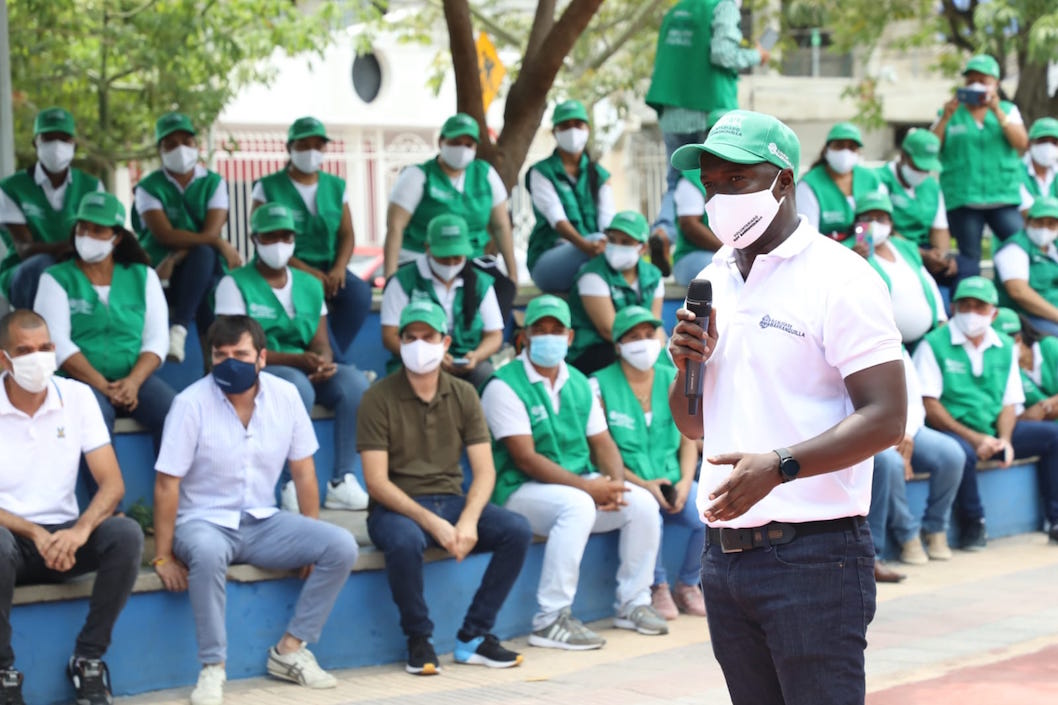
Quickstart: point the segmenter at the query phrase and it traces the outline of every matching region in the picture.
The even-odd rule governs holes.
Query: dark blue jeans
[[[37,254],[27,258],[17,265],[12,275],[10,283],[10,302],[12,309],[32,309],[34,304],[41,274],[49,267],[55,264],[55,258],[47,254]]]
[[[385,567],[393,598],[401,614],[401,626],[405,636],[432,635],[434,626],[430,619],[424,597],[423,554],[426,548],[438,546],[435,540],[412,519],[380,506],[374,506],[369,514],[367,526],[371,540],[385,554]],[[522,567],[532,536],[528,521],[523,516],[489,503],[485,507],[478,522],[478,541],[473,552],[494,552],[463,622],[462,630],[472,638],[489,633],[502,606]],[[414,498],[419,504],[453,524],[457,522],[465,504],[465,497],[455,495],[425,495]]]
[[[981,245],[985,223],[988,225],[1000,242],[1005,241],[1025,226],[1017,205],[1007,205],[989,209],[977,209],[964,206],[947,211],[950,231],[957,241],[960,254],[966,259],[960,259],[960,270],[957,276],[959,280],[971,276],[980,274]],[[963,266],[972,271],[963,271]]]
[[[867,628],[875,613],[876,591],[873,575],[874,556],[871,535],[864,521],[857,528],[799,537],[788,544],[729,554],[722,553],[720,545],[707,542],[702,561],[702,581],[714,654],[723,670],[733,705],[846,705],[865,702],[864,654]]]
[[[671,166],[671,156],[679,148],[688,144],[700,144],[706,139],[707,131],[697,131],[686,133],[663,133],[663,137],[666,154],[666,189],[662,198],[657,217],[651,228],[652,232],[659,229],[664,230],[668,237],[670,243],[674,243],[676,239],[676,213],[674,199],[674,192],[677,184],[682,174]]]
[[[329,335],[335,362],[343,364],[353,364],[351,353],[352,344],[371,309],[372,299],[371,285],[348,272],[344,288],[339,289],[334,297],[327,299]]]
[[[193,319],[202,338],[214,319],[211,295],[221,276],[220,258],[216,250],[208,245],[198,245],[187,250],[187,254],[184,260],[174,268],[167,291],[170,308],[170,324],[189,328]]]

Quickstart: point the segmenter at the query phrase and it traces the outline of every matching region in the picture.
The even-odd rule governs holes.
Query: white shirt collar
[[[49,383],[46,396],[44,402],[34,415],[37,416],[50,411],[63,408],[63,400],[53,379]],[[6,386],[4,379],[10,375],[7,371],[3,371],[0,375],[0,416],[13,414],[16,415],[27,416],[24,413],[13,406],[7,393]]]
[[[569,373],[567,363],[563,361],[559,366],[559,370],[553,386],[553,388],[550,380],[539,373],[528,358],[528,349],[525,349],[520,355],[527,377],[528,381],[532,384],[543,382],[547,388],[556,393],[561,389],[569,378]]]
[[[188,184],[188,186],[196,180],[207,175],[207,170],[201,163],[196,163],[194,168],[192,177]],[[163,167],[162,172],[167,180],[177,187],[182,192],[187,188],[181,185],[170,173],[168,170]]]
[[[50,188],[61,188],[69,184],[71,180],[71,169],[68,167],[66,171],[66,176],[60,187],[52,187],[50,179],[47,173],[39,162],[37,162],[34,171],[34,180],[37,185],[44,186],[46,185]]]
[[[952,345],[959,346],[969,345],[973,347],[973,344],[958,326],[953,323],[948,325]],[[991,347],[1002,347],[1003,343],[999,338],[997,334],[991,326],[986,331],[981,346],[975,349],[982,351],[986,350]]]

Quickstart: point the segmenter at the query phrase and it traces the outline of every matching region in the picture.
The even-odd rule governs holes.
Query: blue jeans
[[[568,294],[570,290],[577,273],[591,258],[568,241],[560,240],[557,244],[540,255],[530,273],[531,278],[540,290],[546,293]],[[598,233],[583,233],[582,236],[591,241],[597,240],[604,236]]]
[[[168,292],[168,299],[170,306],[170,325],[179,325],[189,329],[193,319],[200,334],[204,335],[214,318],[211,295],[221,276],[220,258],[216,250],[208,245],[199,245],[188,249],[185,258],[174,269],[169,281]]]
[[[788,544],[724,555],[720,545],[708,542],[702,560],[702,580],[713,652],[723,670],[733,705],[846,705],[865,702],[864,653],[867,627],[874,617],[876,602],[872,538],[865,522],[854,528],[798,537]]]
[[[903,459],[893,446],[874,456],[874,465],[872,479],[872,492],[868,518],[875,554],[880,558],[884,556],[887,542],[887,531],[893,487],[904,484],[904,468]]]
[[[1026,317],[1035,328],[1044,335],[1058,336],[1058,323],[1038,316],[1026,315]]]
[[[385,554],[385,568],[393,599],[401,613],[401,628],[406,636],[432,635],[434,627],[424,598],[423,553],[426,548],[439,546],[433,537],[407,516],[376,505],[369,512],[367,527],[371,541]],[[478,541],[472,552],[493,552],[478,589],[465,616],[462,628],[465,637],[475,638],[491,632],[497,615],[519,574],[532,538],[529,522],[522,516],[490,503],[485,505],[478,522]],[[457,522],[465,506],[465,497],[456,495],[424,495],[412,498],[423,507],[453,524]]]
[[[49,267],[55,264],[55,258],[47,254],[37,254],[27,258],[17,265],[12,275],[10,283],[10,295],[9,299],[12,309],[33,309],[41,274]]]
[[[712,260],[715,253],[711,251],[703,250],[696,250],[681,257],[673,266],[672,273],[676,283],[682,286],[687,286]]]
[[[692,531],[684,552],[684,557],[678,575],[678,582],[687,585],[698,585],[700,581],[701,559],[705,541],[705,526],[699,517],[695,501],[698,491],[698,483],[696,480],[691,487],[686,504],[680,513],[672,514],[662,510],[660,514],[664,525],[684,526]],[[654,586],[668,582],[665,568],[662,559],[662,549],[659,544],[658,557],[654,575]]]
[[[915,472],[929,473],[929,490],[925,512],[921,522],[921,530],[927,534],[947,532],[952,508],[964,469],[965,458],[961,448],[946,435],[928,427],[922,427],[915,435],[911,462]],[[919,521],[910,513],[907,500],[906,487],[901,471],[901,481],[893,484],[890,490],[890,504],[888,528],[901,544],[918,537],[920,529]]]
[[[360,462],[356,446],[357,417],[361,399],[368,386],[367,378],[354,365],[338,364],[336,373],[330,378],[322,382],[312,383],[304,372],[293,367],[268,365],[266,371],[295,385],[307,411],[311,414],[313,405],[317,402],[334,412],[334,458],[333,479],[340,480],[348,473],[353,473]],[[287,480],[287,470],[283,471],[283,481]]]
[[[351,273],[347,273],[345,286],[337,291],[335,295],[326,301],[328,312],[328,332],[335,361],[341,364],[352,365],[351,350],[353,342],[371,310],[372,300],[372,292],[371,285]]]
[[[980,273],[981,245],[984,227],[986,223],[1000,242],[1005,241],[1025,226],[1017,205],[1006,205],[990,209],[977,209],[964,206],[947,211],[950,231],[957,241],[960,254],[967,259],[960,261],[959,280]],[[971,271],[963,271],[964,264]]]
[[[155,372],[146,379],[140,388],[137,407],[131,412],[118,411],[103,393],[93,388],[93,392],[99,404],[109,433],[113,436],[115,420],[118,415],[132,418],[150,430],[157,451],[159,447],[165,419],[175,396],[176,392]]]
[[[651,228],[652,232],[661,228],[666,234],[670,243],[674,243],[676,238],[676,213],[674,199],[674,192],[677,184],[682,174],[671,166],[671,156],[679,147],[689,144],[698,144],[703,143],[707,135],[707,131],[696,131],[688,133],[663,133],[663,137],[666,154],[666,190],[662,198],[658,215]]]

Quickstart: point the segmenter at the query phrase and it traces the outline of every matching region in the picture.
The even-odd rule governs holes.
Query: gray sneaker
[[[615,617],[614,627],[632,630],[645,635],[663,635],[668,633],[668,627],[665,619],[658,615],[651,605],[641,605],[634,608],[628,615]]]
[[[528,637],[528,643],[532,646],[573,650],[588,650],[601,648],[605,643],[605,639],[601,637],[588,628],[579,620],[572,616],[569,608],[564,608],[559,614],[555,621],[543,628],[535,631]]]

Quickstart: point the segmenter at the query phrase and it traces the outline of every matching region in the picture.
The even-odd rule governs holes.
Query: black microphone
[[[690,284],[687,291],[685,308],[695,314],[696,320],[704,329],[708,330],[712,304],[712,290],[711,281],[704,279],[694,279]],[[693,363],[687,359],[685,363],[685,384],[684,393],[688,400],[688,411],[691,416],[696,415],[701,401],[701,389],[704,363]]]

